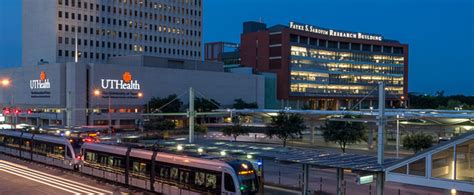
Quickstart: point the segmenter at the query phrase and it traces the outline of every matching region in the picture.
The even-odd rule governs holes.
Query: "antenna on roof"
[[[78,63],[78,54],[79,56],[78,47],[78,42],[77,29],[75,32],[75,63]]]

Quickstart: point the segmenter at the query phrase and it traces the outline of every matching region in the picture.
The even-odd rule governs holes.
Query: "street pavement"
[[[123,194],[121,193],[133,194],[127,189],[121,188],[108,183],[99,182],[93,178],[77,173],[39,164],[35,162],[29,162],[12,157],[0,154],[0,195],[55,195],[72,194],[76,195],[81,194]]]

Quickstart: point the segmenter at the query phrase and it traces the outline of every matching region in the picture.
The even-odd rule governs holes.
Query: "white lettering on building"
[[[50,89],[51,85],[49,81],[49,79],[44,79],[46,80],[30,80],[30,89]]]
[[[127,90],[140,90],[140,85],[137,80],[131,80],[131,81],[127,83],[123,80],[107,79],[101,79],[101,87],[104,89],[108,89]]]
[[[294,22],[290,22],[289,26],[291,30],[292,29],[299,30],[323,35],[339,37],[348,38],[360,39],[371,40],[382,41],[383,37],[379,35],[374,35],[361,33],[347,32],[331,30],[328,30],[305,24],[298,24]]]

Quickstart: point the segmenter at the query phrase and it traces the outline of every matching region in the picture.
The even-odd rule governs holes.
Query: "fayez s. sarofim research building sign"
[[[307,24],[302,24],[291,21],[289,24],[290,29],[292,29],[299,30],[322,35],[338,37],[346,38],[361,39],[365,40],[382,41],[384,36],[371,34],[357,32],[353,32],[339,31],[330,29],[326,29]]]

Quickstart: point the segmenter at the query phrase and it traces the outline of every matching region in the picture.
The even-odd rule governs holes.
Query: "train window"
[[[235,185],[233,179],[230,174],[226,173],[225,172],[224,178],[224,182],[225,190],[231,192],[235,192]]]
[[[217,185],[217,176],[213,174],[207,174],[206,181],[206,188],[209,188],[216,189]]]
[[[173,180],[178,180],[178,168],[173,167],[173,168],[170,169],[170,178]]]
[[[180,180],[179,178],[180,183],[184,184],[188,184],[189,183],[189,179],[190,173],[188,171],[180,170],[180,178],[179,176]]]
[[[160,167],[160,178],[167,179],[168,179],[169,175],[169,169],[166,167]]]
[[[136,162],[137,161],[133,162],[133,167],[132,171],[140,175],[146,175],[146,167],[147,167],[146,163]]]
[[[31,149],[30,146],[31,145],[29,140],[23,140],[22,148],[26,150],[30,150]]]
[[[206,178],[205,177],[205,173],[203,172],[196,172],[195,177],[195,184],[199,186],[202,186],[205,182]]]
[[[85,157],[86,161],[93,161],[95,162],[97,158],[97,154],[93,152],[87,151],[86,150],[86,154]]]

